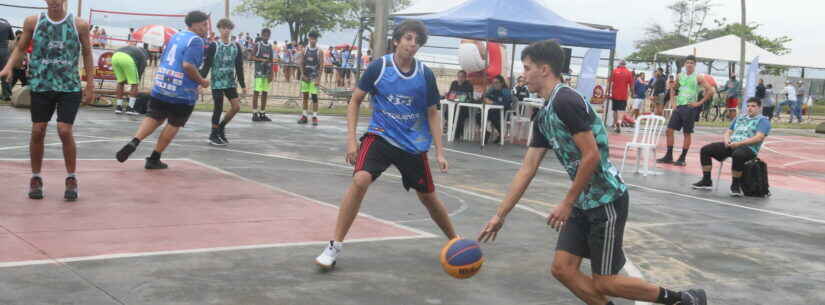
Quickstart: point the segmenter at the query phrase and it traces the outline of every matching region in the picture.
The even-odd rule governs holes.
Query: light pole
[[[224,0],[225,18],[227,18],[227,20],[230,16],[230,7],[229,0]]]
[[[375,8],[376,12],[375,19],[375,36],[377,40],[375,41],[374,45],[376,49],[373,52],[375,58],[379,58],[379,57],[384,55],[387,47],[387,27],[389,11],[388,0],[377,0]]]
[[[742,83],[741,90],[741,96],[744,97],[745,95],[745,88],[744,84],[745,78],[745,61],[746,51],[745,47],[746,47],[744,32],[740,38],[740,50],[739,75],[738,75],[741,85]],[[743,27],[743,31],[747,27],[746,22],[746,7],[745,0],[741,0],[741,23]]]
[[[77,15],[76,17],[79,18],[81,18],[82,12],[82,1],[84,0],[78,0]],[[66,9],[68,12],[68,1],[65,1]]]

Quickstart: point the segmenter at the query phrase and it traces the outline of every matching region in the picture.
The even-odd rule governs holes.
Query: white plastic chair
[[[632,148],[637,149],[636,168],[635,172],[639,172],[639,163],[642,158],[644,161],[644,170],[643,175],[646,176],[650,173],[649,164],[655,155],[657,145],[665,126],[665,118],[660,116],[652,115],[645,115],[638,118],[634,128],[634,132],[632,141],[626,144],[620,170],[623,171],[628,151]],[[654,167],[656,166],[654,162]]]

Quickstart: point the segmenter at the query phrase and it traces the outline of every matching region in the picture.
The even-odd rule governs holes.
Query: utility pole
[[[742,84],[741,89],[741,96],[744,97],[745,95],[745,88],[744,84],[745,78],[745,70],[746,44],[744,34],[740,38],[740,52],[739,73],[738,77],[741,84]],[[746,18],[746,7],[745,0],[741,0],[741,22],[743,29],[747,27]]]
[[[81,18],[82,10],[82,1],[84,0],[78,0],[77,14],[76,18]],[[68,12],[68,1],[64,1],[64,5],[65,5],[64,9]]]
[[[376,0],[375,9],[376,13],[375,20],[375,34],[376,40],[374,44],[375,48],[374,53],[374,58],[378,58],[384,55],[387,48],[387,30],[389,10],[388,0]]]
[[[230,7],[229,0],[224,0],[225,18],[230,18]]]

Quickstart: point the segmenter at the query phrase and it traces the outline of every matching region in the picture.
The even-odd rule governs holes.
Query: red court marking
[[[72,258],[92,256],[231,247],[328,241],[334,229],[337,209],[208,168],[187,160],[169,161],[170,169],[159,171],[143,170],[143,161],[130,161],[124,164],[106,160],[78,160],[80,200],[73,203],[63,201],[65,170],[62,161],[46,160],[44,166],[45,200],[29,200],[26,195],[30,174],[29,161],[0,161],[0,194],[4,194],[0,209],[0,263],[48,259],[38,248],[53,258]],[[386,239],[424,236],[412,230],[368,217],[359,216],[348,235],[348,239]]]
[[[825,168],[825,163],[817,160],[825,160],[825,156],[821,153],[825,148],[825,139],[799,136],[769,136],[759,153],[759,158],[767,163],[771,186],[796,191],[819,195],[825,195]],[[691,148],[687,156],[687,167],[681,167],[660,164],[659,169],[696,175],[698,181],[702,173],[701,165],[699,160],[701,147],[712,142],[718,142],[723,140],[723,131],[719,131],[719,135],[705,134],[693,134]],[[610,154],[616,166],[620,166],[625,144],[632,139],[632,134],[614,134],[610,133],[611,154]],[[636,155],[635,151],[629,151],[625,166],[625,172],[632,170],[635,166]],[[674,159],[680,154],[683,139],[681,133],[675,133]],[[666,139],[663,134],[658,149],[656,158],[662,157],[666,151]],[[731,160],[727,159],[722,174],[723,179],[730,181],[730,168]],[[712,177],[715,179],[718,162],[713,160],[713,166]]]

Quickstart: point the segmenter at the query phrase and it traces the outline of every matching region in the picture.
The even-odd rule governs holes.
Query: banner
[[[96,49],[92,49],[93,57],[93,62],[95,65],[95,72],[94,79],[106,81],[110,81],[114,82],[116,79],[114,73],[112,69],[112,57],[114,53],[114,50]],[[83,80],[86,80],[85,69],[81,70],[81,76]]]
[[[759,72],[759,58],[757,55],[751,62],[746,73],[745,86],[746,86],[744,98],[740,103],[740,113],[747,113],[747,100],[755,96],[755,94],[757,83],[757,79]]]
[[[601,49],[590,48],[587,52],[584,57],[582,62],[576,89],[581,94],[585,97],[585,100],[589,102],[596,84],[597,71],[599,66]]]

